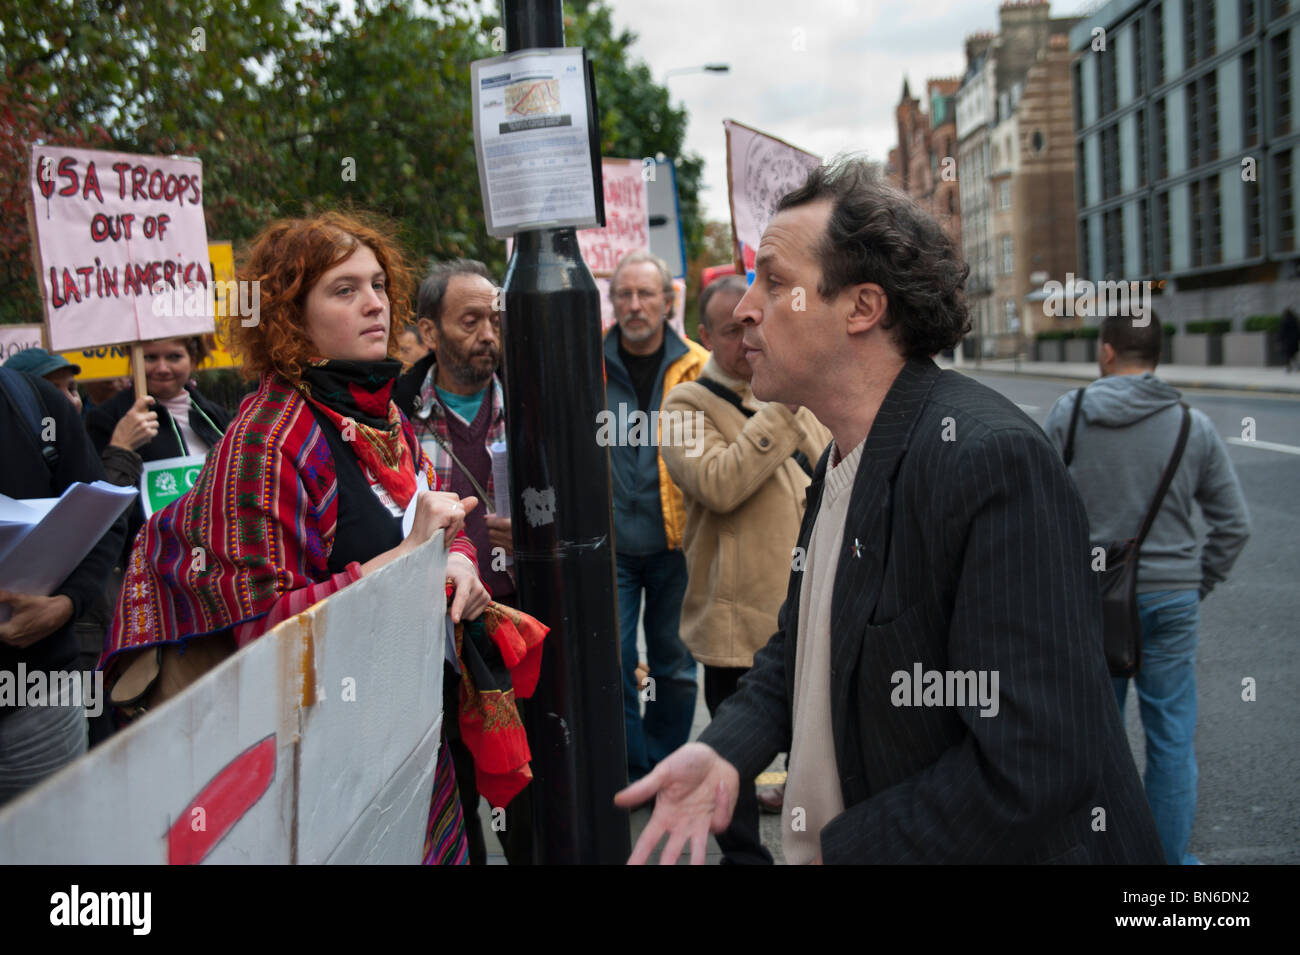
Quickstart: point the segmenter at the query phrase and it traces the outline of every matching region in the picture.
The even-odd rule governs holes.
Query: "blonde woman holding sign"
[[[193,373],[207,356],[208,350],[200,335],[145,343],[143,347],[146,380],[153,412],[157,417],[157,429],[151,437],[146,430],[136,429],[129,437],[144,462],[205,454],[218,442],[231,420],[230,412],[201,393],[192,381]],[[87,428],[96,447],[101,453],[108,445],[123,441],[123,435],[114,433],[120,421],[133,413],[150,413],[138,406],[134,387],[128,387],[103,404],[91,410],[87,418]]]

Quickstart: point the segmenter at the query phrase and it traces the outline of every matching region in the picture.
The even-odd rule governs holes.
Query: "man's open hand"
[[[703,743],[688,743],[661,761],[649,775],[616,794],[615,804],[625,808],[635,807],[657,796],[653,814],[638,840],[628,861],[634,865],[644,864],[662,836],[667,833],[668,839],[660,857],[660,865],[675,865],[688,839],[691,844],[691,864],[704,864],[709,834],[723,831],[730,822],[739,793],[739,774],[735,767]]]

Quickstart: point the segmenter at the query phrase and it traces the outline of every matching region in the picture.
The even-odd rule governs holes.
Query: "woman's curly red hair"
[[[386,275],[390,312],[388,356],[397,355],[399,334],[408,321],[414,281],[391,223],[365,213],[330,211],[309,218],[277,220],[262,231],[247,250],[236,277],[242,282],[259,282],[259,321],[246,326],[242,315],[228,314],[224,337],[231,352],[241,359],[243,374],[250,379],[275,371],[291,381],[298,381],[309,358],[317,356],[305,329],[304,308],[307,294],[324,273],[351,255],[361,244],[370,248]]]

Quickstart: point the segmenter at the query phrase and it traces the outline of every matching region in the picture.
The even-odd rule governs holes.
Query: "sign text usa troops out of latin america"
[[[30,153],[31,219],[38,245],[39,269],[50,348],[58,351],[213,332],[211,279],[203,208],[202,164],[198,159],[156,157],[34,144]],[[176,289],[190,289],[193,293],[181,297],[185,307],[175,309]],[[164,299],[156,309],[154,298]]]

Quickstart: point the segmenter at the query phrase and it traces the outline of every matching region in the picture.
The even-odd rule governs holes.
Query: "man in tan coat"
[[[741,349],[743,328],[732,312],[747,289],[742,276],[727,276],[705,287],[700,298],[700,338],[713,351],[699,379],[674,387],[664,405],[664,412],[682,412],[668,419],[697,422],[693,442],[664,440],[660,452],[673,480],[683,492],[686,511],[684,541],[689,581],[681,615],[681,637],[704,670],[705,699],[711,716],[751,666],[753,654],[765,644],[775,630],[803,514],[812,468],[831,439],[829,431],[806,409],[755,400],[748,384],[752,373]],[[727,862],[771,864],[772,857],[759,838],[758,807],[752,781],[743,787],[731,827],[717,838]]]

